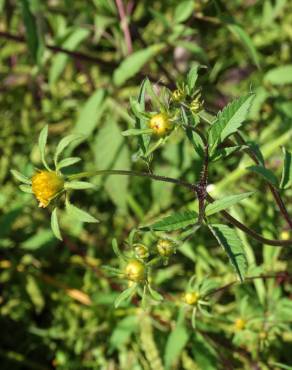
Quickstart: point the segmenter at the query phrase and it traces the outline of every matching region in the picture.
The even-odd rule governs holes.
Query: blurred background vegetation
[[[282,161],[281,145],[292,149],[292,2],[287,0],[235,0],[231,1],[187,0],[144,1],[122,0],[0,0],[0,244],[1,248],[0,275],[1,286],[0,305],[1,338],[0,345],[1,369],[72,369],[145,370],[176,369],[292,369],[291,351],[292,345],[291,322],[292,317],[291,250],[259,244],[242,235],[250,266],[250,275],[266,274],[267,278],[233,285],[212,297],[211,306],[213,316],[198,319],[196,330],[192,328],[188,318],[181,320],[182,305],[179,297],[193,273],[199,279],[212,278],[220,287],[234,281],[235,277],[215,239],[201,232],[181,247],[168,266],[157,270],[153,277],[154,284],[170,298],[143,311],[136,300],[115,310],[112,303],[123,287],[124,282],[106,276],[100,267],[105,263],[116,267],[118,262],[111,249],[111,241],[114,236],[122,243],[131,229],[175,210],[194,207],[194,195],[171,184],[151,183],[148,179],[107,177],[93,179],[97,189],[76,193],[73,200],[102,221],[97,225],[81,224],[62,213],[64,243],[55,239],[50,229],[50,218],[47,210],[39,210],[35,199],[19,191],[9,172],[13,167],[30,177],[41,162],[37,147],[37,136],[45,124],[49,124],[50,155],[59,139],[70,133],[82,133],[86,138],[68,149],[83,158],[83,162],[69,171],[117,168],[147,170],[144,162],[136,160],[137,140],[122,137],[121,132],[132,126],[133,118],[129,113],[128,99],[137,95],[143,78],[147,75],[158,89],[163,85],[174,88],[194,63],[202,64],[199,81],[206,108],[215,113],[232,99],[251,90],[257,94],[244,131],[248,140],[259,144],[267,160],[267,166],[280,176]],[[232,209],[232,214],[265,236],[276,239],[289,237],[289,233],[261,179],[244,169],[250,163],[245,156],[236,155],[211,166],[209,180],[213,196],[219,197],[240,192],[258,190],[255,196]],[[156,152],[152,164],[155,173],[196,181],[200,171],[198,159],[182,134],[176,132],[162,149]],[[283,194],[288,210],[292,215],[292,189]],[[239,317],[247,321],[244,329],[233,325]]]

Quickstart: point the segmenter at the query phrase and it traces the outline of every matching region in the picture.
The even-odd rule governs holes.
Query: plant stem
[[[131,36],[128,25],[128,23],[125,10],[124,7],[123,1],[121,0],[116,0],[116,4],[119,14],[121,22],[121,27],[123,31],[128,54],[130,54],[133,52]]]
[[[86,177],[90,177],[100,175],[119,175],[126,176],[145,177],[150,178],[156,181],[160,181],[165,182],[172,183],[186,188],[197,193],[198,189],[198,185],[194,184],[178,179],[157,175],[151,173],[130,171],[131,170],[96,170],[98,171],[84,172],[68,176],[67,177],[68,180],[72,180],[79,179]],[[268,239],[262,236],[246,226],[234,218],[226,211],[221,211],[221,213],[226,220],[243,231],[254,239],[264,244],[275,246],[292,246],[292,240],[276,240]],[[215,201],[206,191],[206,197],[207,201],[211,203]]]

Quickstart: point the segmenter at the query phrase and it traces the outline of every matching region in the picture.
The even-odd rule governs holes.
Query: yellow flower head
[[[167,134],[171,129],[171,125],[172,126],[168,116],[164,113],[160,113],[155,115],[150,119],[149,124],[149,126],[153,131],[154,134],[158,136],[163,136]]]
[[[159,254],[164,257],[168,257],[175,253],[175,248],[174,243],[169,240],[165,239],[160,239],[157,244],[157,249]]]
[[[32,178],[32,190],[36,198],[39,202],[39,207],[43,207],[43,208],[47,207],[51,200],[63,189],[64,185],[64,181],[63,177],[55,172],[49,171],[42,171],[35,174]]]
[[[235,329],[239,331],[244,329],[246,325],[246,321],[244,319],[240,318],[236,319],[234,323]]]
[[[183,298],[184,302],[188,304],[189,305],[195,305],[198,301],[200,297],[199,293],[195,292],[188,292],[184,294]]]
[[[137,260],[131,260],[127,265],[125,269],[125,274],[127,279],[131,281],[138,282],[144,280],[145,274],[145,268],[143,263]]]

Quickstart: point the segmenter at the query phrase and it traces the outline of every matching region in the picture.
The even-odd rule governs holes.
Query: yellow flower
[[[195,305],[198,301],[200,297],[199,293],[195,292],[188,292],[184,294],[183,298],[184,302],[188,304],[189,305]]]
[[[39,202],[39,207],[43,207],[43,208],[47,207],[51,200],[63,189],[64,185],[64,181],[63,177],[55,172],[49,171],[41,171],[37,173],[32,177],[32,190],[36,198]]]
[[[162,239],[158,241],[157,245],[157,249],[159,254],[164,257],[168,257],[175,253],[175,248],[173,242],[169,241],[171,240],[164,239]]]
[[[170,130],[171,128],[171,124],[168,116],[164,113],[160,113],[155,115],[150,119],[149,124],[149,126],[153,131],[154,134],[158,136],[163,136],[167,134]]]
[[[131,260],[127,265],[125,269],[125,274],[127,279],[132,281],[137,282],[144,280],[145,274],[145,267],[143,263],[137,260]]]
[[[234,323],[235,329],[239,331],[244,329],[246,325],[246,321],[244,319],[240,318],[236,319]]]

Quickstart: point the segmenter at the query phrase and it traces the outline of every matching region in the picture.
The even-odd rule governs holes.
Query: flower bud
[[[175,253],[176,251],[175,246],[173,242],[167,239],[160,239],[157,243],[157,249],[159,254],[164,257],[168,257]]]
[[[149,251],[147,247],[145,245],[141,244],[137,244],[135,247],[135,254],[137,258],[142,259],[147,259],[149,256]]]
[[[201,111],[203,106],[203,102],[201,100],[201,96],[200,94],[196,96],[197,97],[193,99],[190,105],[190,110],[195,114]]]
[[[39,207],[43,207],[43,208],[47,207],[51,200],[63,189],[64,185],[64,181],[63,177],[55,172],[51,171],[42,171],[35,174],[32,178],[32,190],[36,198],[39,202]]]
[[[171,129],[171,124],[168,116],[164,113],[160,113],[155,115],[150,119],[149,124],[149,126],[153,131],[154,134],[158,136],[165,136]]]
[[[171,96],[171,99],[175,102],[179,103],[180,102],[184,99],[186,95],[185,92],[181,89],[177,89],[174,91],[173,92]]]
[[[195,292],[188,292],[184,294],[183,297],[184,302],[188,304],[189,305],[196,305],[200,297],[199,293]]]
[[[244,319],[240,318],[236,319],[234,323],[235,329],[239,331],[244,329],[246,325],[246,321]]]
[[[125,269],[125,274],[127,279],[131,281],[138,282],[144,280],[145,274],[145,267],[143,263],[138,260],[131,260],[127,265]]]

